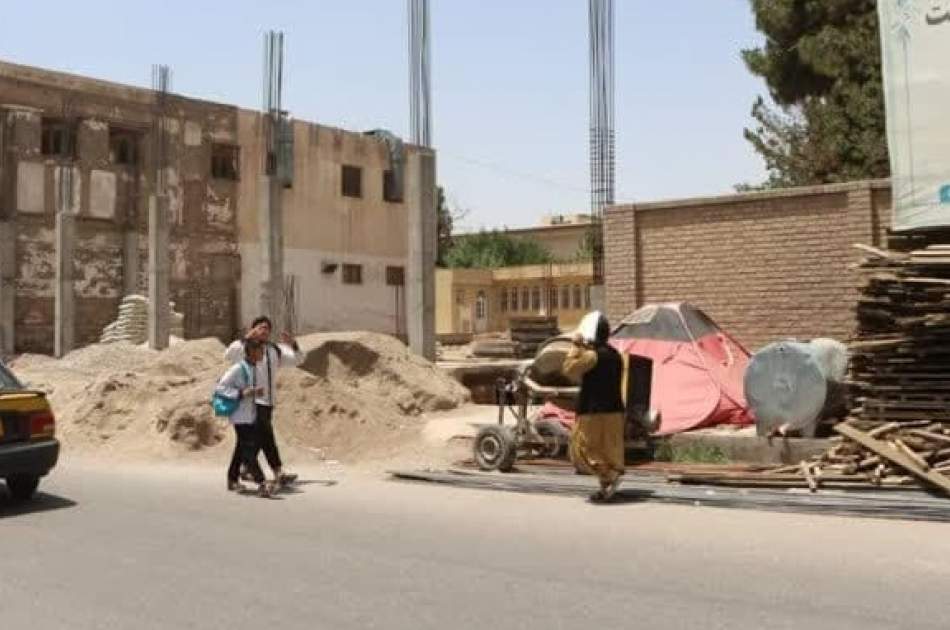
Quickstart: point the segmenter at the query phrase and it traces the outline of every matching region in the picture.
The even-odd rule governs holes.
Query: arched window
[[[484,291],[479,291],[476,298],[475,311],[475,315],[477,319],[485,319],[487,310],[487,299]]]

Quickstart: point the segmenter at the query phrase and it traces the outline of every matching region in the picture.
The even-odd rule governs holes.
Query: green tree
[[[770,176],[763,187],[793,186],[888,176],[889,168],[886,141],[877,12],[875,0],[750,0],[758,29],[765,37],[764,46],[741,51],[749,71],[765,80],[776,107],[772,107],[760,96],[751,110],[755,126],[745,129],[745,136],[765,161]]]
[[[439,186],[437,189],[437,233],[438,237],[437,250],[437,266],[441,267],[445,267],[445,257],[452,245],[453,240],[452,236],[454,225],[454,217],[447,205],[443,187]]]
[[[548,250],[538,242],[530,239],[516,238],[502,232],[495,231],[478,233],[455,239],[445,258],[446,266],[453,268],[491,268],[535,264],[544,264],[553,262],[553,258]]]

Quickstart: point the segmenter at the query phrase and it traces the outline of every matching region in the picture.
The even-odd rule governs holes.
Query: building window
[[[565,310],[570,310],[571,306],[570,301],[570,287],[565,285],[561,290],[561,308]]]
[[[362,168],[348,165],[342,165],[342,187],[341,192],[343,196],[358,198],[362,198]]]
[[[590,284],[585,287],[585,308],[590,310],[591,306],[591,294],[592,288]]]
[[[500,311],[504,313],[508,311],[509,302],[507,289],[502,289],[499,293],[499,301]]]
[[[475,311],[475,315],[476,319],[482,320],[486,318],[487,304],[487,299],[485,293],[481,291],[479,291],[476,298]]]
[[[405,286],[404,268],[400,266],[386,266],[386,282],[388,286]]]
[[[516,313],[519,309],[518,289],[513,287],[511,290],[511,311]]]
[[[523,311],[530,311],[530,289],[527,287],[523,287],[521,290],[521,303]]]
[[[345,284],[358,285],[363,283],[362,274],[362,265],[356,264],[343,264],[342,275],[344,285]]]
[[[531,293],[531,310],[535,312],[541,312],[541,288],[536,286],[532,288]]]
[[[383,197],[385,202],[399,203],[403,202],[403,189],[402,182],[397,179],[395,171],[391,170],[383,170]]]
[[[581,286],[575,285],[573,288],[573,307],[578,310],[582,308]]]
[[[213,144],[211,152],[211,175],[213,178],[237,181],[239,178],[239,163],[240,147],[234,145],[222,144]]]
[[[558,310],[559,291],[557,287],[550,287],[548,294],[548,306],[550,311],[554,311]]]
[[[41,149],[42,155],[47,156],[72,157],[74,154],[71,138],[70,130],[65,121],[54,119],[43,118],[42,122],[41,133]]]
[[[126,129],[110,127],[109,132],[110,159],[113,164],[129,166],[136,166],[139,162],[139,136],[135,131]]]

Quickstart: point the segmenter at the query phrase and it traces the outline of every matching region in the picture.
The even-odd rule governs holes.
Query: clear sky
[[[255,108],[261,103],[261,33],[269,27],[286,31],[287,80],[284,101],[293,116],[356,130],[387,128],[405,137],[408,133],[406,6],[405,0],[189,0],[100,0],[28,2],[4,1],[0,23],[0,59],[148,87],[152,62],[171,65],[175,92]],[[467,209],[466,228],[532,225],[547,213],[585,212],[588,208],[587,0],[431,0],[433,39],[433,137],[439,157],[439,178],[452,204]],[[766,88],[744,68],[738,51],[758,42],[748,0],[616,0],[616,69],[617,201],[639,201],[727,192],[738,182],[755,182],[765,178],[762,162],[742,137],[754,97]]]

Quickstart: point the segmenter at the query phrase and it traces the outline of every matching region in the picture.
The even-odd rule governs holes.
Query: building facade
[[[487,269],[440,269],[436,271],[436,332],[443,337],[507,331],[511,317],[538,316],[556,316],[560,328],[565,331],[574,328],[591,306],[592,263],[563,263]]]
[[[168,192],[170,296],[184,316],[186,337],[216,336],[226,340],[261,310],[259,273],[261,256],[260,189],[266,159],[261,148],[261,113],[171,94],[159,112],[154,91],[18,65],[0,63],[0,352],[52,352],[56,313],[57,213],[65,211],[75,218],[71,290],[75,301],[75,346],[95,341],[106,324],[115,319],[122,295],[147,292],[147,209],[156,181],[154,129],[160,118],[167,134],[164,176]],[[405,293],[412,193],[422,149],[398,142],[398,157],[389,138],[292,121],[293,178],[280,194],[285,299],[301,333],[325,330],[358,329],[405,335],[407,311]]]

